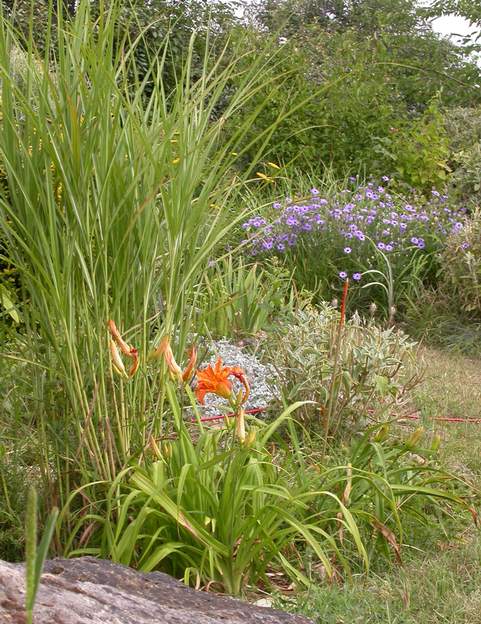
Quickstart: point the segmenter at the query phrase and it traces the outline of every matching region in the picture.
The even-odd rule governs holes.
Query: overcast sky
[[[454,34],[465,35],[473,33],[475,29],[471,26],[469,24],[468,20],[458,16],[445,16],[438,18],[432,22],[433,29],[443,35],[450,36]]]

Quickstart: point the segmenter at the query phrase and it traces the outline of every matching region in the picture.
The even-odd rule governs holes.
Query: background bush
[[[450,237],[441,254],[441,291],[448,296],[451,306],[458,309],[472,317],[481,320],[481,210],[477,209],[467,221],[463,231]]]
[[[452,173],[449,177],[449,186],[453,195],[459,203],[464,203],[472,208],[481,206],[481,108],[478,106],[470,108],[464,108],[458,107],[445,110],[444,121],[449,141],[450,156],[449,163]]]

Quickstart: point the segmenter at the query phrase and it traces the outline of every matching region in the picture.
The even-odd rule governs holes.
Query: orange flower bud
[[[180,380],[182,379],[182,370],[175,360],[170,344],[169,336],[164,336],[161,340],[156,350],[151,354],[150,358],[158,358],[162,356],[164,357],[168,368],[171,374],[176,378]]]
[[[195,367],[197,360],[197,350],[194,344],[191,348],[190,353],[189,360],[186,367],[182,373],[182,378],[185,383],[189,382],[193,376]]]

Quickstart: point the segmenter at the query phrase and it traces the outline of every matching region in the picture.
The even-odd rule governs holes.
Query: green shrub
[[[450,194],[460,202],[472,207],[481,206],[481,107],[461,108],[448,109],[445,113],[445,126],[448,134],[450,154],[449,163],[452,173],[449,178]]]
[[[279,385],[286,403],[296,400],[307,400],[315,402],[301,408],[304,415],[312,423],[323,423],[329,409],[331,410],[329,427],[331,436],[337,432],[350,435],[370,422],[386,417],[392,408],[399,408],[410,397],[405,391],[416,383],[410,371],[412,361],[414,357],[414,343],[401,332],[391,328],[383,330],[372,324],[363,322],[357,317],[347,321],[339,335],[339,313],[330,306],[324,305],[319,309],[309,308],[298,311],[295,320],[281,324],[270,334],[263,345],[266,358],[276,366],[280,380]]]
[[[449,149],[448,135],[444,125],[444,118],[439,109],[437,101],[433,100],[420,117],[409,123],[400,123],[399,128],[395,129],[384,142],[387,148],[384,153],[392,158],[392,169],[401,182],[422,192],[429,193],[433,187],[439,189],[444,188],[449,170],[448,165]]]
[[[441,265],[440,290],[449,298],[451,306],[462,311],[471,317],[481,320],[481,210],[477,209],[467,220],[463,229],[451,236],[441,254]]]

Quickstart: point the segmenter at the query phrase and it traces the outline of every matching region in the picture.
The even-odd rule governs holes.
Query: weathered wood
[[[68,560],[59,559],[46,562],[36,602],[34,624],[309,624],[308,619],[267,608],[257,607],[241,601],[210,593],[194,591],[167,575],[159,572],[141,573],[124,566],[89,557]],[[22,564],[11,564],[0,561],[0,624],[24,624],[24,570]]]

